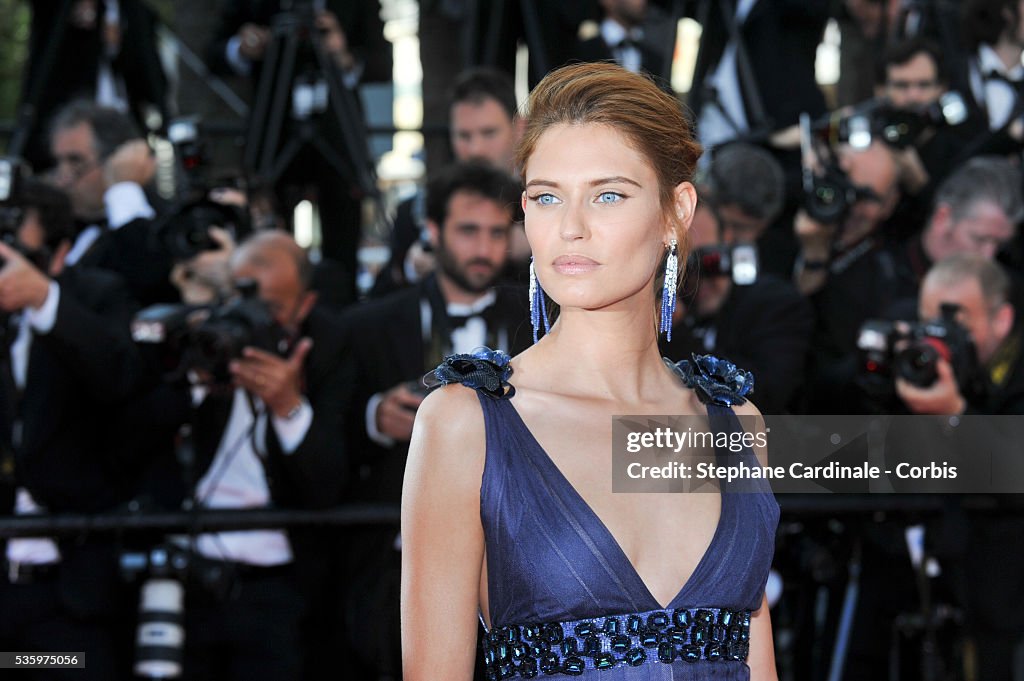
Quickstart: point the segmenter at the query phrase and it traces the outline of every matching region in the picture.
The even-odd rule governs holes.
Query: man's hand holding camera
[[[900,377],[895,378],[896,392],[909,409],[916,414],[947,415],[951,416],[961,414],[966,410],[967,402],[961,393],[951,364],[945,359],[940,357],[936,363],[937,378],[930,386],[924,387],[917,386]]]
[[[45,304],[49,293],[50,279],[33,265],[20,253],[5,243],[0,242],[0,258],[4,263],[0,271],[0,308],[8,312],[18,311],[26,308],[39,309]]]
[[[262,400],[270,412],[281,418],[287,418],[302,402],[303,368],[306,357],[313,346],[313,340],[304,337],[297,344],[289,357],[283,358],[269,352],[251,347],[244,348],[242,358],[233,361],[229,367],[236,384]]]

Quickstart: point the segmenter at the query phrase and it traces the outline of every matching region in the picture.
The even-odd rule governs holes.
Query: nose
[[[485,157],[485,141],[482,135],[472,135],[469,139],[467,145],[467,150],[469,158],[477,159]]]
[[[586,220],[585,211],[578,201],[568,200],[562,215],[561,223],[559,227],[559,235],[565,241],[572,241],[585,238],[589,235],[589,229]]]

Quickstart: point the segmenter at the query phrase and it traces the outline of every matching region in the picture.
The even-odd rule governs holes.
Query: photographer
[[[218,24],[206,58],[213,72],[247,77],[252,84],[254,114],[269,102],[261,98],[294,94],[293,85],[306,76],[324,76],[318,61],[307,62],[316,44],[335,67],[343,87],[354,93],[361,83],[390,83],[392,76],[392,47],[384,36],[378,0],[233,0],[222,5]],[[350,303],[356,300],[357,251],[361,235],[362,216],[361,187],[318,151],[324,149],[344,157],[344,165],[357,165],[344,130],[335,125],[333,113],[348,116],[348,110],[334,111],[335,101],[313,129],[312,136],[294,158],[276,171],[277,177],[257,179],[272,182],[289,221],[294,207],[314,190],[321,219],[321,251],[324,257],[337,261],[345,270],[340,294]],[[265,74],[263,64],[274,55],[275,40],[282,49],[291,37],[300,38],[299,56],[292,59],[298,75],[293,82],[286,82],[284,67]],[[265,150],[279,160],[284,158],[283,146],[298,140],[302,132],[285,124],[278,148]],[[276,21],[281,18],[300,19],[297,26],[287,26]],[[348,122],[361,137],[362,123]],[[353,111],[360,109],[358,97],[352,96]],[[308,31],[316,35],[306,35],[307,21],[313,24]],[[271,86],[272,93],[263,91],[263,85]]]
[[[1024,216],[1024,199],[1021,173],[1014,164],[1004,158],[987,156],[972,159],[943,182],[936,191],[930,216],[922,232],[902,243],[894,244],[891,249],[892,265],[901,279],[916,293],[924,276],[934,263],[956,254],[976,254],[991,260],[1012,241],[1017,231],[1016,225]]]
[[[784,191],[782,169],[763,151],[736,143],[723,148],[713,161],[709,176],[713,184],[697,209],[691,231],[694,256],[687,265],[681,303],[673,326],[671,342],[661,339],[662,354],[673,360],[689,359],[691,353],[712,353],[751,369],[757,377],[756,392],[761,411],[772,414],[784,413],[803,382],[806,358],[813,324],[812,308],[789,281],[757,272],[755,281],[735,269],[742,266],[736,247],[753,249],[753,242],[781,209]],[[746,180],[750,191],[744,195],[734,183],[738,177],[727,170],[740,165],[748,170],[738,175]],[[769,172],[754,173],[761,168]]]
[[[786,207],[786,179],[784,171],[778,160],[763,148],[749,144],[736,142],[725,145],[715,150],[707,176],[708,190],[713,196],[717,216],[720,222],[723,240],[729,243],[758,244],[758,268],[762,272],[788,278],[792,270],[795,246],[795,239],[790,228],[792,211],[782,212]]]
[[[935,319],[942,304],[958,305],[957,320],[967,330],[974,347],[985,390],[979,394],[969,393],[955,379],[962,371],[940,356],[937,362],[937,378],[931,386],[919,387],[897,378],[896,392],[912,413],[951,416],[961,414],[1004,415],[1024,415],[1024,369],[1021,365],[1022,339],[1017,312],[1010,302],[1010,281],[1000,265],[979,254],[960,254],[944,259],[931,267],[923,282],[919,302],[920,319]],[[1013,679],[1022,671],[1015,651],[1024,636],[1024,621],[1020,606],[1024,599],[1024,556],[1019,539],[1023,525],[1019,505],[992,515],[982,512],[966,513],[956,575],[960,578],[969,629],[975,647],[979,679]],[[999,421],[984,422],[975,417],[973,421],[964,420],[963,433],[951,433],[954,456],[961,454],[968,462],[972,452],[984,452],[1002,461],[1019,480],[1019,436]],[[925,446],[925,451],[951,451],[948,436],[940,448]],[[1015,497],[996,497],[1001,501],[1018,502]],[[918,446],[929,441],[919,437],[912,441]],[[932,427],[923,429],[935,438]],[[998,477],[989,482],[998,488]]]
[[[57,186],[69,194],[76,223],[72,246],[66,258],[68,265],[106,269],[122,276],[133,295],[141,305],[177,300],[177,295],[168,280],[171,264],[169,256],[152,238],[152,222],[155,212],[142,188],[151,181],[155,171],[155,162],[146,143],[140,136],[130,118],[116,110],[79,99],[61,110],[54,119],[50,140],[55,166],[54,182]]]
[[[219,337],[249,330],[252,336],[281,333],[288,343],[283,355],[249,344],[226,364],[227,377],[196,370],[190,394],[195,410],[192,420],[195,449],[195,504],[211,508],[255,508],[273,505],[288,508],[324,508],[339,504],[347,467],[342,444],[342,414],[350,384],[338,322],[318,308],[315,294],[309,290],[312,268],[305,252],[286,234],[265,231],[242,243],[230,258],[233,281],[253,280],[258,286],[258,298],[240,302],[256,308],[249,320],[268,311],[276,328],[260,329],[239,326],[245,316],[236,303],[233,327],[225,317],[210,333]],[[300,531],[266,530],[199,535],[193,544],[198,575],[216,572],[231,581],[220,594],[198,583],[186,590],[186,671],[192,678],[263,679],[298,678],[302,662],[301,628],[306,610],[324,584],[324,560],[317,538]]]
[[[818,413],[848,413],[852,398],[847,393],[856,374],[856,343],[860,327],[866,319],[881,316],[890,303],[913,295],[913,291],[898,290],[898,279],[884,269],[878,255],[882,247],[882,237],[877,231],[891,213],[899,197],[896,166],[890,148],[876,140],[864,151],[842,148],[840,155],[840,171],[856,191],[856,198],[835,225],[826,225],[813,220],[804,209],[798,211],[794,226],[801,249],[795,270],[795,282],[799,290],[810,299],[815,309],[817,321],[811,344],[807,405]]]
[[[884,102],[898,112],[921,112],[936,105],[948,89],[948,78],[943,67],[943,61],[937,45],[923,38],[914,38],[888,47],[882,60],[879,84]],[[960,151],[976,131],[969,125],[938,125],[926,127],[895,152],[900,171],[901,184],[909,200],[919,196],[927,202],[930,187],[941,181],[953,170]],[[916,221],[913,205],[896,213],[904,216],[902,223]]]
[[[968,399],[956,381],[954,368],[944,357],[937,360],[937,380],[928,387],[915,386],[899,377],[896,381],[897,394],[913,413],[924,414],[955,415],[964,413],[1003,414],[1024,414],[1024,373],[1020,368],[1020,333],[1016,326],[1016,312],[1010,301],[1010,280],[999,265],[988,258],[975,254],[953,255],[937,263],[928,272],[921,287],[919,306],[921,320],[938,318],[941,303],[952,303],[958,306],[957,320],[967,329],[974,346],[987,390],[985,394]]]
[[[134,392],[143,369],[128,331],[132,301],[116,276],[105,271],[65,266],[73,235],[69,201],[61,191],[29,178],[2,208],[8,218],[13,217],[13,238],[0,243],[0,308],[6,333],[0,378],[0,455],[2,459],[0,485],[5,513],[93,513],[109,510],[133,497],[136,464],[122,457],[116,440],[118,409]],[[88,666],[75,672],[81,679],[119,679],[123,671],[117,662],[118,636],[125,615],[113,546],[103,539],[22,538],[7,540],[0,589],[0,647],[10,650],[85,651]]]

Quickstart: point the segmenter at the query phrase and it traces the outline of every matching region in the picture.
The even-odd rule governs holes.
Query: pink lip
[[[588,273],[598,268],[601,264],[591,259],[581,255],[561,255],[553,261],[552,265],[557,272],[568,275]]]

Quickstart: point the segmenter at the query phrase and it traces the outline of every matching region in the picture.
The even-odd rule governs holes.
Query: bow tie
[[[486,325],[489,313],[494,306],[494,302],[478,310],[465,314],[455,314],[447,313],[447,319],[450,329],[454,330],[464,327],[470,319],[477,318],[483,319]]]
[[[996,70],[991,70],[984,73],[983,76],[985,82],[994,81],[1001,81],[1015,89],[1020,87],[1024,83],[1024,79],[1019,78],[1015,79],[1011,78],[1004,72]]]

